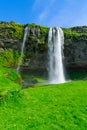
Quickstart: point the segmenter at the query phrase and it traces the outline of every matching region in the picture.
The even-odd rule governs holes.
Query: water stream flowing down
[[[49,82],[50,83],[56,84],[59,83],[64,83],[66,81],[65,78],[64,70],[63,59],[64,57],[63,52],[64,36],[63,32],[61,28],[50,28],[48,38],[48,56],[49,60],[47,61],[49,62],[48,65]]]
[[[17,72],[19,72],[21,64],[22,64],[23,56],[25,45],[25,43],[26,41],[29,28],[27,26],[25,29],[23,41],[21,48],[21,54],[19,64],[18,62]]]

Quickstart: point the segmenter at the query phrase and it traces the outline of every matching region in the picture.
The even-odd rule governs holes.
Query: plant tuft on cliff
[[[8,38],[12,39],[10,38],[15,39],[19,39],[19,40],[23,38],[24,25],[14,22],[0,22],[0,38],[8,39]]]

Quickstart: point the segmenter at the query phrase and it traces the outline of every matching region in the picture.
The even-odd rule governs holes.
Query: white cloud
[[[46,3],[45,7],[39,15],[38,18],[40,22],[46,19],[49,14],[49,13],[51,9],[51,8],[55,2],[57,0],[48,0],[49,5],[47,4]]]
[[[48,12],[47,14],[47,11],[43,11],[39,16],[39,21],[43,21],[47,16]]]
[[[41,0],[35,0],[35,1],[33,5],[32,10],[35,11],[40,3],[41,3]]]

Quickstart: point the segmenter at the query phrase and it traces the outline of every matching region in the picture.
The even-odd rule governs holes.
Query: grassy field
[[[13,89],[9,91],[8,92],[4,97],[0,98],[0,130],[86,130],[87,128],[87,81],[79,81],[75,82],[69,82],[64,84],[58,85],[43,85],[31,86],[34,88],[30,88],[19,90]]]

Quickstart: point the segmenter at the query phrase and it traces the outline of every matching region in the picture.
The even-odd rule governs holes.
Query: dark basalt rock
[[[3,50],[7,49],[11,49],[15,51],[21,52],[21,48],[22,44],[24,30],[25,26],[29,26],[29,31],[25,46],[24,53],[24,58],[22,66],[22,69],[25,68],[36,70],[43,69],[41,70],[46,70],[47,64],[47,60],[48,51],[47,53],[48,47],[48,34],[49,28],[34,24],[24,25],[18,24],[14,22],[7,23],[5,22],[1,22],[0,25],[0,54]],[[64,28],[63,28],[65,39],[64,50],[64,54],[65,58],[64,61],[67,69],[70,70],[87,70],[87,26],[82,26],[82,27]]]

